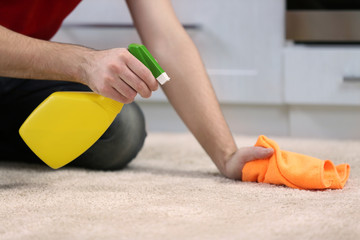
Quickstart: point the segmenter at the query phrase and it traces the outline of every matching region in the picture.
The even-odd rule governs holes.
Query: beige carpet
[[[360,141],[309,140],[272,137],[284,149],[314,156],[333,160],[336,164],[346,162],[351,165],[350,179],[343,190],[311,191],[296,190],[285,187],[265,184],[245,183],[229,180],[220,176],[213,165],[190,134],[156,134],[149,134],[144,150],[126,170],[115,172],[100,172],[66,168],[55,171],[45,166],[38,166],[8,163],[0,163],[0,239],[142,239],[325,239],[360,239]],[[253,145],[257,137],[237,137],[237,142],[242,146]]]

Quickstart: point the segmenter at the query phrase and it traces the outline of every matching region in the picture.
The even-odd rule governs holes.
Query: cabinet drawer
[[[336,105],[360,105],[360,47],[341,47],[337,46],[317,47],[295,46],[286,48],[285,53],[285,102],[292,104],[313,104]]]

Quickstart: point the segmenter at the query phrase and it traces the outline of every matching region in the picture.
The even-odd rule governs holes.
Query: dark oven
[[[286,0],[286,38],[291,41],[301,43],[360,43],[360,0]]]

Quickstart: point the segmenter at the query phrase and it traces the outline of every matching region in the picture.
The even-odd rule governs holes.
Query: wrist
[[[88,48],[76,45],[51,42],[40,40],[35,41],[39,41],[38,48],[36,51],[36,56],[34,63],[34,69],[38,69],[40,79],[55,80],[59,80],[75,82],[86,84],[85,68],[84,66],[88,63],[91,58],[90,54],[96,50],[88,49]]]
[[[84,47],[76,45],[64,44],[59,44],[60,51],[62,51],[59,58],[60,68],[59,70],[62,75],[63,80],[76,82],[88,85],[88,73],[91,68],[92,64],[93,55],[96,50],[91,49]]]
[[[71,75],[75,82],[82,83],[82,84],[89,85],[89,71],[94,67],[93,64],[94,52],[95,54],[96,50],[79,47],[81,48],[77,49],[76,48],[75,59],[72,66],[74,66],[73,71]]]
[[[223,176],[228,177],[229,177],[229,169],[231,170],[231,167],[229,167],[231,158],[233,157],[237,150],[237,148],[235,144],[234,145],[222,151],[222,152],[217,159],[217,161],[214,160],[215,163],[219,171]]]

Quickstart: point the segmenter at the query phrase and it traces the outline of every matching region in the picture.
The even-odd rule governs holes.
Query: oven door
[[[287,0],[286,19],[286,36],[287,40],[291,40],[297,42],[329,42],[360,43],[360,0]]]

